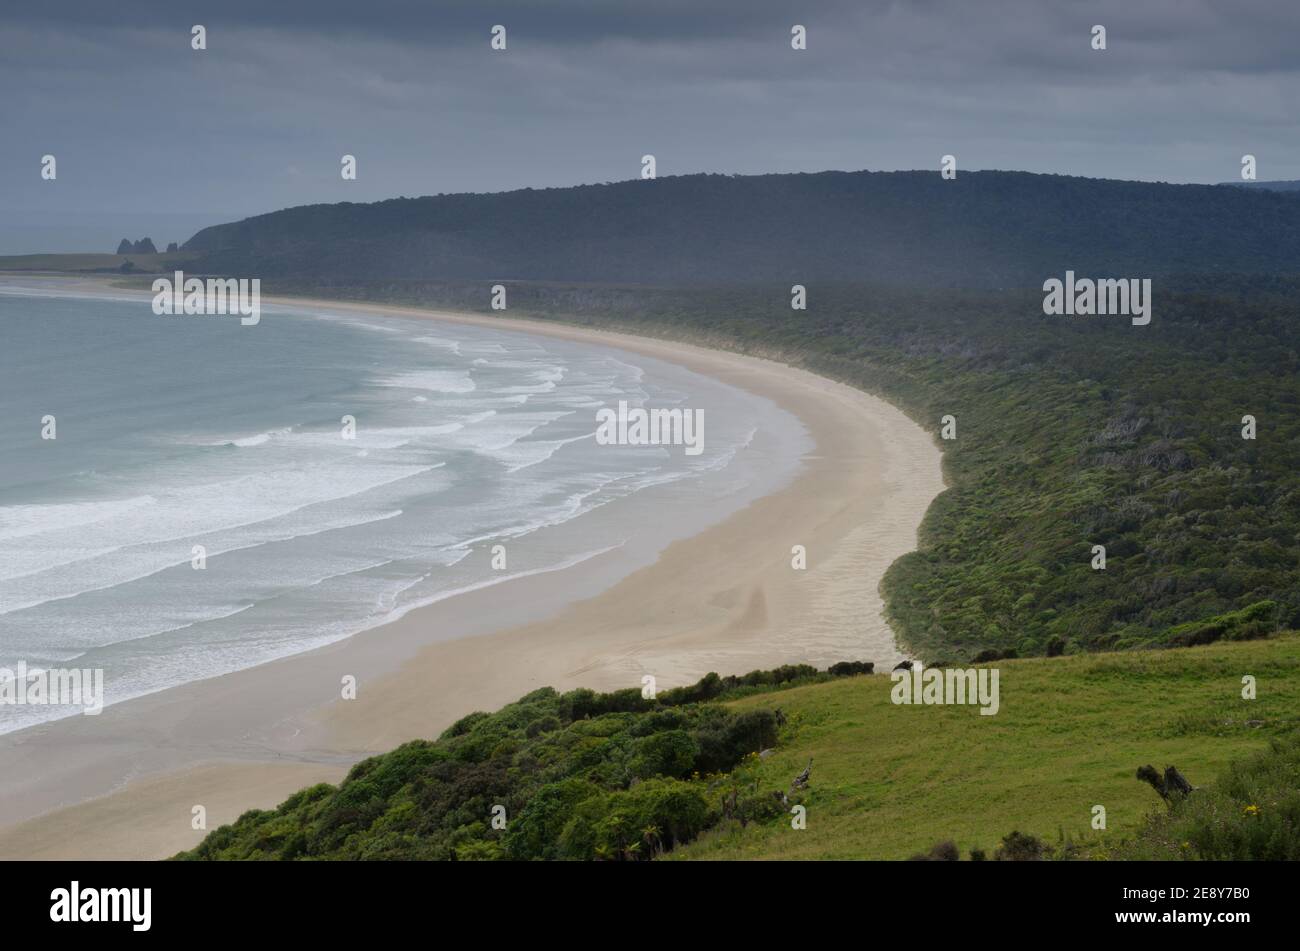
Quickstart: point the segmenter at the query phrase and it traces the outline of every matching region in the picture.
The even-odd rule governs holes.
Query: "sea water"
[[[108,704],[312,649],[383,623],[425,603],[520,576],[569,568],[625,546],[673,500],[688,500],[718,517],[742,505],[757,487],[791,478],[809,441],[798,421],[766,400],[672,364],[605,347],[471,325],[371,315],[339,307],[268,307],[255,328],[228,317],[156,317],[145,297],[126,299],[0,282],[0,667],[104,669]],[[705,450],[693,456],[680,447],[600,445],[595,438],[598,410],[622,402],[634,407],[701,409],[707,418]],[[0,734],[79,711],[49,706],[2,706]],[[355,420],[354,438],[345,438],[346,416]]]

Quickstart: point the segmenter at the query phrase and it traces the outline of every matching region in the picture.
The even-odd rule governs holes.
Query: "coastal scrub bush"
[[[675,729],[651,734],[633,743],[633,754],[629,767],[631,775],[639,779],[648,779],[658,775],[685,779],[693,770],[700,751],[700,743],[685,730]]]
[[[697,785],[667,778],[655,778],[628,789],[596,795],[578,804],[560,836],[559,853],[562,858],[589,860],[644,860],[679,843],[692,840],[708,825],[709,809],[701,789]]]
[[[995,851],[994,856],[995,861],[1037,861],[1043,859],[1045,850],[1043,843],[1034,836],[1016,831],[1004,836],[1000,845]]]
[[[766,708],[736,713],[716,701],[760,683],[781,684],[832,677],[811,668],[789,667],[734,678],[712,674],[672,695],[672,703],[642,697],[638,689],[603,694],[581,689],[562,694],[545,687],[494,713],[476,712],[460,719],[434,740],[415,740],[356,764],[337,787],[322,783],[296,793],[274,810],[254,810],[210,833],[194,850],[176,856],[186,860],[438,859],[472,860],[585,859],[638,860],[651,858],[694,838],[721,818],[710,774],[723,774],[777,742],[779,714]],[[863,669],[858,664],[843,668],[847,677]]]
[[[1210,643],[1221,639],[1236,640],[1247,640],[1270,636],[1279,629],[1278,617],[1280,608],[1275,601],[1265,600],[1250,605],[1240,610],[1193,622],[1177,625],[1169,629],[1161,639],[1162,644],[1173,647],[1193,646]]]
[[[1173,802],[1171,808],[1158,810],[1135,839],[1117,850],[1116,859],[1236,861],[1300,861],[1300,732],[1272,740],[1268,749],[1227,767],[1213,786],[1197,789]]]
[[[910,861],[960,861],[960,854],[958,848],[950,839],[936,844],[926,853],[910,856]]]

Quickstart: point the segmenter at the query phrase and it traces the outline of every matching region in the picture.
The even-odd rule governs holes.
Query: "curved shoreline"
[[[473,324],[611,347],[677,364],[769,399],[801,420],[816,445],[795,482],[751,502],[739,512],[667,546],[653,562],[592,593],[570,593],[561,608],[541,607],[556,596],[556,578],[519,578],[414,610],[399,620],[313,652],[138,699],[130,717],[105,711],[95,729],[40,730],[0,750],[0,764],[18,756],[40,776],[41,761],[58,764],[65,806],[0,830],[0,858],[154,858],[191,846],[205,833],[190,829],[191,807],[204,805],[210,830],[252,807],[270,807],[306,784],[340,779],[353,761],[420,736],[430,737],[473,709],[496,708],[542,685],[604,689],[637,686],[648,672],[661,688],[691,682],[710,670],[734,674],[784,663],[869,659],[882,668],[898,658],[877,587],[889,563],[916,546],[916,529],[931,501],[943,489],[939,451],[930,436],[889,403],[849,387],[775,362],[650,338],[541,322],[350,302],[292,298],[274,303]],[[176,768],[150,770],[109,795],[81,802],[76,790],[106,790],[111,763],[143,747],[176,751]],[[275,696],[287,681],[314,684],[318,696],[336,696],[341,672],[358,673],[358,700],[314,705],[288,715],[258,698]],[[791,547],[800,543],[809,552],[806,572],[791,569]],[[430,630],[453,639],[431,640]]]

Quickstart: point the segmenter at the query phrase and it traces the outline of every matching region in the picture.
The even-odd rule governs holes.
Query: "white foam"
[[[413,338],[418,341],[439,349],[445,350],[455,355],[461,355],[460,342],[456,339],[441,337],[430,335],[423,335]]]
[[[595,432],[564,439],[556,440],[535,440],[517,441],[495,450],[486,453],[507,467],[507,471],[513,473],[539,464],[549,460],[566,445],[594,438]]]
[[[476,385],[471,378],[471,370],[419,370],[396,374],[378,379],[374,384],[385,387],[422,390],[427,392],[461,394],[475,391]]]
[[[9,582],[34,577],[57,568],[78,565],[78,571],[87,571],[87,563],[134,547],[171,542],[188,551],[194,540],[218,531],[249,527],[323,503],[359,496],[377,488],[440,468],[442,462],[427,466],[360,464],[324,466],[308,471],[277,469],[257,472],[229,480],[176,488],[158,488],[149,506],[122,509],[117,516],[28,535],[21,547],[0,546],[0,615],[19,609]],[[36,596],[34,582],[22,586],[27,602],[53,599],[56,595]],[[133,570],[118,558],[118,571],[128,578]]]
[[[147,546],[136,551],[126,547],[113,550],[112,571],[105,572],[103,564],[95,564],[94,558],[0,581],[0,594],[8,597],[21,598],[24,587],[12,582],[40,576],[39,587],[44,596],[24,603],[0,601],[4,606],[1,615],[53,603],[151,578],[167,570],[192,563],[191,550],[178,545],[166,548]],[[346,528],[354,528],[398,517],[403,513],[400,509],[373,514],[355,514],[329,520],[307,530],[300,525],[277,526],[267,523],[258,533],[242,532],[229,538],[220,536],[195,536],[205,542],[205,558],[214,558],[283,541],[303,539]],[[60,584],[64,585],[62,593],[54,593]]]
[[[113,519],[156,503],[156,499],[148,494],[125,498],[49,504],[33,503],[0,507],[0,542],[41,534],[54,530],[73,529]]]
[[[133,468],[88,466],[28,504],[0,506],[0,654],[47,659],[84,656],[115,671],[114,701],[282,657],[349,636],[420,606],[516,578],[568,568],[613,549],[600,546],[624,533],[620,522],[595,521],[552,534],[546,531],[648,488],[690,478],[730,463],[727,444],[744,435],[750,404],[712,429],[708,453],[697,460],[674,450],[592,446],[595,408],[618,401],[672,405],[687,390],[696,398],[695,377],[644,369],[597,348],[561,342],[548,347],[513,334],[469,327],[430,334],[428,322],[316,314],[339,325],[334,342],[352,326],[375,333],[350,335],[354,350],[309,349],[327,335],[300,309],[284,308],[297,318],[275,326],[305,349],[288,387],[266,376],[256,404],[214,398],[193,406],[195,433],[143,436],[124,457]],[[542,534],[510,552],[514,573],[486,571],[477,560],[462,563],[482,541],[523,538]],[[344,440],[334,420],[346,412],[357,416],[356,439]],[[194,543],[207,548],[207,570],[192,573],[187,564]],[[214,362],[213,381],[229,384],[218,370],[236,363]],[[319,387],[296,374],[319,368]],[[592,550],[569,557],[578,537]]]

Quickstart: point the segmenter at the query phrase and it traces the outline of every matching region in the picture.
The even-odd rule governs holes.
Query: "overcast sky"
[[[201,225],[305,203],[578,184],[635,178],[644,153],[656,155],[659,174],[937,168],[941,155],[955,154],[960,169],[996,168],[1175,182],[1216,182],[1238,178],[1243,153],[1257,155],[1260,179],[1300,178],[1300,0],[483,0],[5,0],[0,30],[0,252],[110,249],[123,234],[182,241]],[[57,156],[57,180],[41,181],[40,160],[45,153]],[[340,179],[340,156],[357,156],[358,180]],[[807,26],[807,51],[790,49],[793,24]],[[507,51],[488,47],[494,24],[507,27]],[[207,28],[207,51],[191,50],[191,25]],[[1092,25],[1106,26],[1108,50],[1090,49]]]

